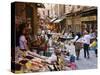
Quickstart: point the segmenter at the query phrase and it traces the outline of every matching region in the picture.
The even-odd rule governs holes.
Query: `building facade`
[[[75,32],[80,32],[81,30],[81,19],[80,12],[83,10],[84,6],[74,5],[67,5],[66,8],[70,10],[68,11],[67,9],[66,12],[66,25],[67,31],[72,30],[70,31],[77,33]]]
[[[44,7],[43,4],[37,3],[28,3],[20,2],[16,2],[15,5],[15,17],[16,15],[15,19],[15,23],[17,26],[21,24],[22,23],[30,23],[30,27],[32,28],[32,32],[33,36],[35,33],[36,35],[39,27],[39,21],[37,9],[39,8],[43,8]]]
[[[91,8],[83,9],[85,10],[81,12],[81,16],[82,30],[86,29],[87,30],[88,30],[89,33],[91,30],[93,31],[97,30],[97,7],[89,7]]]
[[[88,6],[73,5],[69,5],[55,4],[43,4],[45,5],[45,9],[43,9],[44,15],[45,13],[45,18],[48,17],[49,17],[49,27],[53,25],[57,32],[59,32],[57,31],[63,32],[61,31],[65,29],[66,32],[69,32],[71,29],[71,31],[77,33],[75,32],[80,32],[84,30],[85,29],[94,28],[92,24],[92,28],[90,24],[90,23],[95,24],[95,29],[97,26],[96,27],[97,21],[97,11],[96,7],[94,11],[93,8],[94,7]],[[43,14],[42,15],[43,17]],[[92,16],[89,16],[90,15]],[[96,21],[93,21],[94,20]]]

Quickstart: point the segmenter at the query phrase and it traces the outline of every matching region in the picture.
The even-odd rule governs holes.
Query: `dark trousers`
[[[96,48],[95,52],[96,58],[97,56],[97,50]]]
[[[84,56],[86,59],[87,55],[89,59],[89,44],[84,44]]]

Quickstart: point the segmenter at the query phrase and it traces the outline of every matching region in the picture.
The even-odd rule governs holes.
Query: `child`
[[[97,39],[96,39],[90,44],[90,48],[93,48],[95,52],[96,58],[97,56]]]
[[[73,70],[75,70],[77,66],[76,65],[75,61],[75,57],[76,56],[72,55],[70,57],[70,63],[68,64],[68,68],[69,67]]]

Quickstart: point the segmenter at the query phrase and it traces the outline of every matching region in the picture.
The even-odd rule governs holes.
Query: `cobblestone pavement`
[[[95,56],[95,52],[92,50],[89,51],[90,55],[90,56],[89,60],[88,58],[84,58],[84,51],[85,50],[81,49],[80,54],[80,59],[78,60],[76,60],[77,69],[79,70],[90,69],[96,69],[97,67],[97,57]],[[75,53],[72,51],[75,51],[75,48],[73,44],[72,43],[71,48],[72,53]]]
[[[84,50],[82,49],[80,53],[80,60],[76,60],[77,68],[78,70],[87,69],[96,69],[97,67],[97,56],[96,58],[95,54],[93,50],[88,51],[90,52],[90,59],[84,58]]]

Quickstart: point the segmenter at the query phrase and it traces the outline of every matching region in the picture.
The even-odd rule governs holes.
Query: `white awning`
[[[58,18],[54,18],[49,21],[52,22],[56,20]]]
[[[54,21],[54,23],[58,23],[65,19],[67,17],[60,17],[62,18],[58,18],[58,19]]]
[[[56,19],[58,20],[54,21],[54,23],[58,23],[64,19]]]

